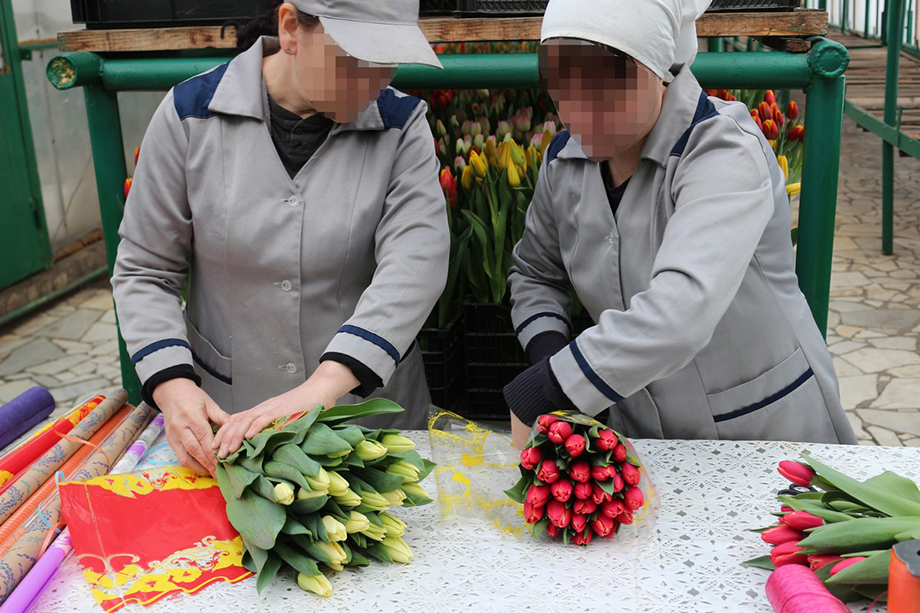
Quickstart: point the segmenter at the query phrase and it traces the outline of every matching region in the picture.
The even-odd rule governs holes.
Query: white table
[[[650,466],[660,486],[661,509],[655,530],[645,538],[625,537],[616,542],[602,541],[585,548],[503,536],[486,523],[450,522],[441,521],[437,504],[397,512],[410,525],[405,538],[416,555],[411,565],[373,563],[369,568],[340,573],[332,579],[335,594],[326,600],[304,592],[295,585],[293,572],[285,571],[258,597],[252,578],[234,585],[212,585],[198,594],[160,602],[148,608],[130,607],[123,611],[156,613],[261,611],[282,613],[363,611],[378,612],[536,611],[540,613],[586,611],[624,611],[644,613],[764,613],[772,611],[764,592],[767,572],[740,566],[741,561],[768,553],[768,547],[748,529],[768,525],[779,505],[773,495],[787,484],[774,469],[780,460],[795,458],[804,450],[828,464],[862,480],[887,468],[915,480],[920,479],[920,449],[846,446],[766,442],[638,440],[635,447]],[[100,612],[72,555],[33,610],[41,613]],[[424,432],[411,433],[423,455],[428,457],[428,438]],[[169,449],[159,449],[152,458],[162,462],[174,458]],[[423,485],[433,494],[436,484],[431,476]],[[862,602],[852,610],[865,613],[869,602]],[[872,613],[886,610],[877,604]]]

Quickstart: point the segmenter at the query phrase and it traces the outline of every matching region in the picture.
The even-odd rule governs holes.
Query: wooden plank
[[[792,53],[805,53],[811,49],[811,43],[808,39],[787,37],[776,37],[769,36],[765,37],[755,37],[767,46],[775,50]]]
[[[165,51],[212,48],[219,49],[232,49],[236,44],[235,30],[230,26],[222,39],[217,26],[147,29],[91,30],[64,31],[58,34],[59,49],[68,52],[92,51],[100,52]],[[802,9],[786,12],[738,13],[706,13],[697,21],[698,36],[745,36],[803,37],[826,34],[827,30],[827,13],[823,11]],[[424,18],[418,23],[430,42],[465,42],[511,40],[539,40],[542,17],[484,18]]]

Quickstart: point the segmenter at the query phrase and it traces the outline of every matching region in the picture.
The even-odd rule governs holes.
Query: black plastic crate
[[[790,11],[800,7],[802,0],[714,0],[706,12],[752,11]]]
[[[515,16],[542,15],[549,0],[420,0],[420,15],[442,15],[450,13],[459,16]]]
[[[508,411],[502,391],[505,385],[528,367],[526,358],[514,331],[509,307],[495,304],[467,304],[464,310],[465,323],[464,327],[465,365],[467,396],[462,414],[471,419],[508,420]]]
[[[449,410],[461,409],[465,390],[463,318],[462,312],[444,328],[423,328],[417,338],[422,355],[427,381],[434,405]]]
[[[420,0],[420,16],[433,15],[447,15],[457,11],[457,0]]]
[[[269,0],[209,0],[205,3],[198,0],[71,0],[72,15],[74,23],[85,23],[88,28],[131,28],[194,25],[220,25],[230,21],[244,23],[266,13],[269,8]]]

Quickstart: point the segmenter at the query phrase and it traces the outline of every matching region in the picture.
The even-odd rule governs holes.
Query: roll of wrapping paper
[[[19,475],[60,440],[60,434],[67,434],[85,417],[106,398],[102,395],[97,395],[81,403],[67,414],[39,429],[17,447],[0,457],[0,494],[3,490],[3,485]]]
[[[56,492],[46,501],[41,518],[31,521],[26,531],[0,559],[0,602],[4,601],[20,581],[33,567],[51,526],[58,524],[62,518],[60,497]],[[101,449],[94,452],[83,467],[75,475],[71,476],[71,480],[85,480],[108,474],[110,470],[109,459],[116,460],[137,438],[139,434],[153,416],[154,410],[145,404],[141,404],[138,408],[134,409],[103,443]]]
[[[22,580],[13,592],[0,607],[0,613],[25,613],[34,601],[40,597],[51,579],[72,550],[69,528],[65,528],[44,554],[38,560],[33,568]],[[164,417],[162,413],[158,413],[113,469],[111,474],[118,474],[130,472],[135,469],[142,458],[164,429]]]
[[[769,601],[776,613],[850,613],[850,609],[828,591],[824,584],[808,567],[796,564],[787,564],[778,568],[772,572],[766,583],[766,594]]]
[[[8,550],[14,540],[20,536],[25,529],[25,525],[33,519],[36,511],[47,498],[55,493],[57,488],[56,479],[49,479],[0,526],[0,557]],[[89,440],[89,444],[81,446],[62,466],[60,470],[63,474],[65,479],[80,470],[87,459],[128,416],[133,409],[130,405],[125,405],[102,426]]]
[[[48,390],[37,386],[27,390],[0,408],[0,449],[5,447],[45,419],[52,413],[55,407],[55,402]]]
[[[79,449],[82,443],[72,440],[62,439],[39,459],[0,496],[0,525],[4,522],[44,483]],[[87,441],[117,411],[124,405],[127,399],[127,392],[122,389],[112,394],[101,403],[74,428],[68,436]]]
[[[920,609],[920,540],[908,540],[896,544],[893,549],[889,566],[889,577],[887,601],[888,613],[917,613]]]

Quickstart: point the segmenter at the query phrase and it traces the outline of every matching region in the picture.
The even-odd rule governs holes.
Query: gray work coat
[[[708,98],[686,66],[667,88],[660,117],[643,146],[640,164],[630,181],[614,218],[608,203],[599,165],[589,160],[573,137],[561,132],[549,146],[510,275],[514,322],[522,345],[548,329],[568,334],[569,286],[573,288],[596,323],[550,359],[550,367],[567,397],[582,411],[592,416],[611,406],[609,425],[632,437],[776,440],[855,443],[854,435],[842,409],[832,360],[797,283],[790,233],[791,221],[784,176],[770,147],[743,104]]]
[[[121,241],[112,283],[121,329],[142,382],[167,367],[191,363],[202,378],[202,386],[226,412],[239,412],[300,385],[315,370],[323,353],[336,352],[356,358],[380,377],[385,386],[374,394],[399,402],[407,412],[371,422],[405,428],[425,428],[430,401],[421,359],[413,340],[446,283],[449,239],[445,205],[424,102],[389,88],[352,123],[334,125],[325,143],[292,180],[281,162],[265,123],[262,56],[278,48],[277,38],[265,37],[228,63],[176,86],[166,96],[148,127],[120,231]],[[180,294],[188,278],[187,306],[183,309]],[[349,393],[341,403],[360,401]]]

